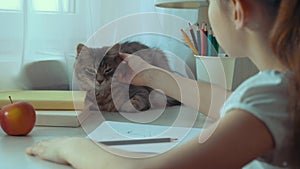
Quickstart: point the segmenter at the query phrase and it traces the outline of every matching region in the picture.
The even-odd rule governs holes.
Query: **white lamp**
[[[177,8],[194,9],[198,9],[198,23],[200,23],[204,22],[209,23],[208,14],[208,9],[209,1],[207,0],[156,0],[155,2],[155,6],[159,7],[168,8]]]

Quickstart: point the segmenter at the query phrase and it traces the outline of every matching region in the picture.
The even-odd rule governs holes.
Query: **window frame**
[[[24,6],[29,6],[31,10],[38,13],[55,14],[64,14],[62,13],[71,14],[75,14],[76,10],[76,0],[53,0],[48,0],[50,4],[51,3],[51,1],[53,1],[54,4],[55,2],[57,7],[56,9],[52,8],[53,9],[47,9],[47,7],[41,5],[45,5],[43,4],[38,4],[41,6],[35,6],[35,1],[37,2],[40,1],[44,4],[45,0],[15,0],[14,1],[10,0],[9,1],[5,0],[0,0],[0,9],[0,13],[16,13],[20,12],[24,10]],[[2,7],[1,5],[5,4],[9,4],[7,3],[12,3],[14,4],[4,6]],[[15,6],[15,8],[11,7],[8,6]],[[42,9],[35,9],[39,7]],[[3,4],[1,4],[1,1],[2,1]]]
[[[32,10],[38,13],[51,14],[62,14],[64,13],[71,14],[76,12],[76,0],[52,0],[55,4],[56,2],[57,9],[35,9],[36,7],[34,5],[34,1],[45,1],[43,0],[30,0],[31,2],[31,4]],[[49,1],[51,0],[47,0]]]

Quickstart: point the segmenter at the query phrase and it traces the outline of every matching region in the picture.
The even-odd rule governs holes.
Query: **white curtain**
[[[173,9],[167,9],[155,8],[154,4],[154,0],[59,0],[0,0],[0,17],[1,21],[0,36],[0,90],[17,89],[53,89],[68,89],[70,82],[70,74],[72,71],[72,62],[76,54],[76,47],[78,43],[83,43],[87,41],[91,35],[102,27],[117,19],[127,16],[141,13],[152,12],[167,13],[179,16],[193,23],[197,21],[197,10]],[[180,50],[174,46],[174,51],[178,50],[180,55],[187,55],[190,51],[186,49]],[[160,44],[167,44],[173,46],[166,41],[162,40]],[[156,47],[162,46],[158,44]],[[127,29],[125,25],[124,29]]]

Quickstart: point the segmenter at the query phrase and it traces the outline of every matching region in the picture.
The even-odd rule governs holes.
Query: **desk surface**
[[[50,127],[35,127],[32,132],[28,136],[24,137],[17,137],[7,136],[0,130],[0,168],[3,169],[59,169],[63,169],[71,167],[59,165],[45,161],[40,160],[36,158],[26,155],[25,150],[28,147],[41,140],[63,136],[67,136],[84,137],[85,135],[84,131],[80,128],[72,128]]]
[[[1,129],[0,132],[0,169],[63,169],[67,169],[71,167],[56,164],[45,161],[26,155],[25,150],[28,147],[41,140],[43,140],[62,136],[83,137],[87,135],[85,131],[90,130],[97,125],[101,123],[98,118],[94,118],[99,116],[99,112],[98,114],[91,114],[83,123],[82,127],[74,128],[52,127],[35,127],[29,136],[23,137],[18,137],[6,136]],[[173,107],[169,108],[153,120],[150,124],[165,125],[171,125],[174,121],[178,120],[179,121],[178,125],[185,126],[192,122],[194,127],[201,127],[205,120],[205,116],[198,114],[198,116],[194,116],[194,111],[188,108],[184,107]],[[105,120],[118,121],[129,121],[119,114],[115,113],[102,114]]]

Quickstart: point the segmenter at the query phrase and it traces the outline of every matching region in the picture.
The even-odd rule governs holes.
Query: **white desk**
[[[46,139],[58,137],[63,136],[82,137],[86,137],[86,133],[84,131],[81,127],[77,128],[48,127],[35,127],[29,136],[23,137],[14,137],[5,135],[1,129],[0,134],[0,169],[67,169],[71,167],[59,165],[45,161],[43,161],[37,158],[26,155],[25,150],[27,147],[31,146],[38,141]],[[151,124],[171,125],[173,121],[179,117],[182,118],[178,124],[184,126],[190,123],[193,117],[189,115],[191,115],[192,110],[184,107],[180,109],[177,107],[169,108],[155,120]],[[108,113],[103,115],[106,120],[122,121],[126,121],[123,117],[118,114],[114,113]],[[91,114],[85,122],[83,126],[86,127],[92,126],[99,123],[95,117],[96,115]],[[203,115],[199,114],[196,118],[194,126],[200,128],[206,118]],[[183,116],[178,116],[179,111],[183,113]]]
[[[65,169],[71,167],[63,166],[59,165],[45,161],[26,155],[25,150],[27,147],[31,146],[38,141],[51,138],[62,136],[73,136],[84,137],[85,135],[84,131],[80,128],[71,128],[49,127],[35,127],[29,136],[23,137],[14,137],[5,135],[1,129],[0,134],[0,168],[3,169]]]

